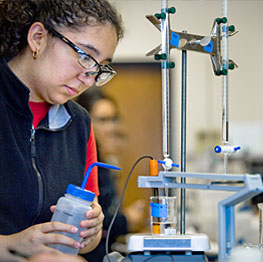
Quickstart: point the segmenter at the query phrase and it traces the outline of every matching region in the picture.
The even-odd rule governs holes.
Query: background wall
[[[228,0],[228,17],[229,25],[234,24],[239,33],[229,39],[229,55],[240,67],[230,72],[229,81],[229,115],[231,140],[244,146],[253,153],[263,155],[263,136],[259,135],[263,132],[262,117],[263,109],[261,102],[263,91],[261,80],[261,75],[263,55],[262,49],[263,35],[262,29],[263,23],[263,1]],[[220,137],[221,133],[222,91],[222,78],[214,76],[210,59],[208,55],[188,51],[187,72],[188,76],[187,81],[187,153],[193,154],[200,150],[197,137],[200,132],[216,132]],[[161,0],[111,0],[122,14],[126,31],[125,37],[118,46],[115,58],[116,62],[154,62],[153,57],[146,57],[145,54],[160,43],[161,34],[145,17],[145,15],[159,13],[161,9]],[[171,29],[177,31],[186,30],[190,33],[209,36],[214,18],[222,17],[222,0],[189,0],[179,1],[169,0],[169,7],[176,6],[176,13],[170,16]],[[171,87],[173,108],[172,117],[172,130],[174,138],[172,147],[176,158],[179,159],[180,109],[181,71],[181,51],[172,48],[171,57],[177,67],[171,71],[172,83]],[[239,132],[242,128],[243,132]]]

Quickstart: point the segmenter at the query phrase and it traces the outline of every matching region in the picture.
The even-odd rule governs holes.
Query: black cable
[[[108,244],[109,246],[109,240],[110,232],[117,215],[123,200],[126,189],[131,175],[137,164],[142,160],[148,158],[152,160],[153,160],[153,157],[145,155],[145,156],[140,157],[134,164],[131,169],[126,180],[120,199],[120,201],[116,209],[113,217],[109,226],[106,237],[106,244],[105,248],[106,252],[106,255],[108,262],[111,262],[109,255],[109,249]]]

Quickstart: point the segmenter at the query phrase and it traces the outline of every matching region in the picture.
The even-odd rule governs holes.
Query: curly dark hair
[[[11,58],[15,56],[23,50],[27,45],[27,33],[31,25],[36,21],[56,27],[70,27],[77,30],[79,27],[89,25],[94,19],[99,23],[103,24],[109,21],[116,29],[116,31],[118,40],[123,37],[123,32],[122,21],[120,16],[112,5],[106,0],[0,0],[0,56],[5,56]]]

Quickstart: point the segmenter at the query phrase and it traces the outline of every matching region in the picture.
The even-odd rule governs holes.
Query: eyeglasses
[[[89,70],[94,68],[96,70],[94,71],[89,71],[84,74],[87,76],[95,76],[96,74],[95,81],[96,86],[101,86],[107,83],[108,82],[117,74],[115,70],[113,69],[108,65],[102,65],[97,62],[95,58],[90,55],[74,44],[67,38],[48,25],[45,24],[46,29],[56,36],[73,49],[79,56],[78,63],[84,68]]]

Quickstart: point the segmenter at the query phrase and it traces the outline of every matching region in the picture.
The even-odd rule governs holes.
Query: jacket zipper
[[[35,217],[34,222],[37,220],[40,215],[41,211],[43,207],[43,193],[44,191],[43,186],[43,182],[42,177],[37,167],[36,162],[36,156],[35,139],[35,134],[36,130],[32,127],[31,132],[31,136],[30,140],[31,146],[31,157],[33,169],[35,170],[37,176],[38,184],[38,189],[39,187],[38,194],[38,206],[36,218]]]

